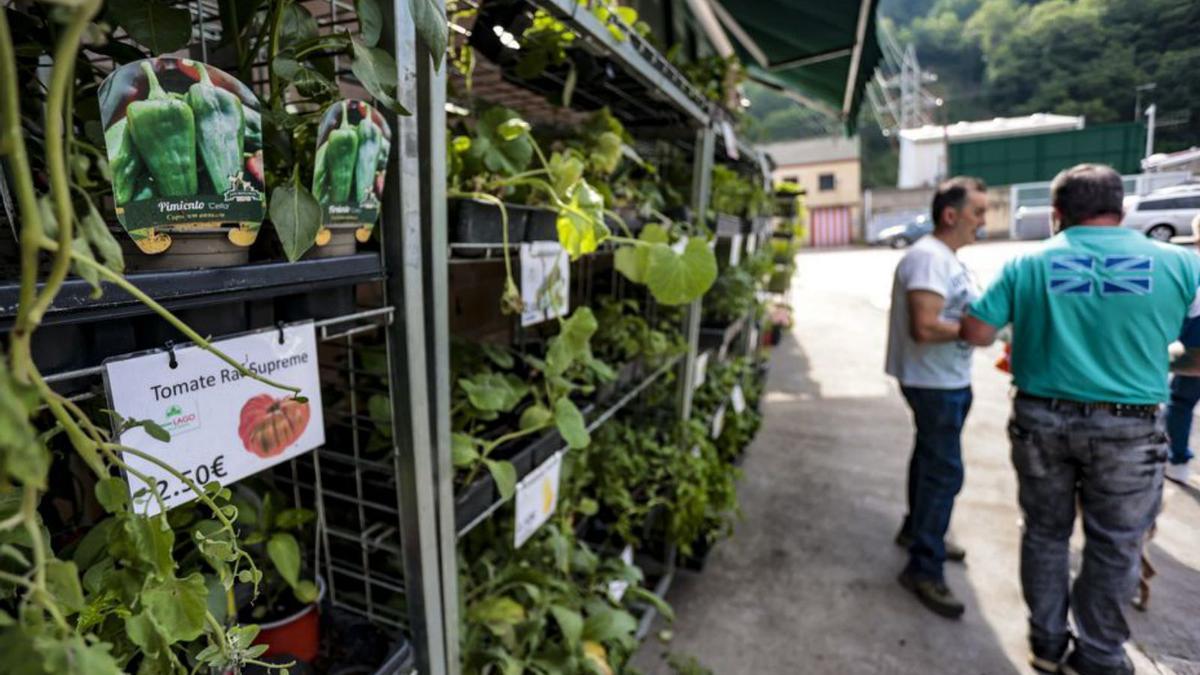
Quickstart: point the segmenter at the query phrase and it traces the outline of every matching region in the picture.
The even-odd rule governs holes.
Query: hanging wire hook
[[[175,369],[178,367],[178,363],[174,348],[174,342],[168,339],[165,343],[164,348],[168,351],[169,360],[168,364],[171,369]]]
[[[285,343],[285,337],[284,333],[285,325],[284,321],[280,320],[276,324],[278,331],[278,341],[281,345]]]

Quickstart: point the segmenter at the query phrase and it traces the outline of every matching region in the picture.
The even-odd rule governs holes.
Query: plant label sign
[[[556,510],[558,498],[563,452],[560,450],[536,468],[517,485],[515,499],[515,519],[514,546],[519,549],[542,525],[546,523]]]
[[[706,351],[697,356],[695,363],[695,368],[693,385],[693,389],[697,389],[703,385],[706,379],[706,373],[710,352]]]
[[[716,411],[714,414],[711,427],[711,438],[715,439],[719,438],[723,429],[727,406],[723,403]]]
[[[757,234],[752,234],[747,235],[746,250],[750,253],[757,252]]]
[[[152,436],[145,426],[125,426],[118,437],[121,445],[144,452],[200,486],[213,480],[225,486],[320,446],[325,440],[314,324],[307,322],[214,342],[213,346],[238,361],[246,370],[278,383],[300,389],[302,400],[291,393],[239,373],[233,366],[197,346],[176,347],[172,353],[160,351],[105,361],[104,378],[111,408],[124,420],[151,422],[171,437],[165,442]],[[152,480],[161,505],[147,485],[135,475],[127,476],[135,511],[152,515],[190,501],[196,496],[184,481],[157,463],[127,452],[123,458],[130,468]]]
[[[392,135],[390,127],[381,113],[367,102],[359,100],[342,100],[328,107],[323,115],[318,129],[312,192],[322,209],[322,224],[327,225],[357,225],[359,241],[366,241],[379,216]]]
[[[566,251],[558,242],[544,241],[525,242],[520,246],[521,293],[524,307],[520,321],[523,327],[566,315],[569,308],[569,259]]]
[[[743,235],[739,233],[740,234],[733,235],[731,239],[729,265],[734,266],[738,265],[741,259],[743,240]]]
[[[608,596],[613,603],[620,603],[628,589],[631,583],[622,579],[609,581],[608,586]],[[631,545],[626,545],[619,557],[627,566],[633,566],[634,552]]]
[[[722,120],[721,124],[721,128],[725,146],[726,154],[730,159],[739,159],[739,150],[735,134],[730,120]]]
[[[732,406],[736,414],[742,414],[746,409],[746,402],[743,389],[740,384],[735,384],[731,394],[731,400]]]
[[[243,235],[229,237],[235,244],[250,245],[264,216],[265,185],[263,171],[260,102],[248,86],[219,69],[190,59],[163,57],[132,62],[115,69],[99,87],[99,100],[106,152],[112,175],[113,197],[118,219],[144,252],[157,253],[169,246],[171,241],[151,229],[181,226],[220,226],[225,223],[240,223]]]

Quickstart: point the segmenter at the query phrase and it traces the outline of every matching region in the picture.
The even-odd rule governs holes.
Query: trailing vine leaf
[[[355,13],[358,19],[360,36],[367,47],[376,47],[381,35],[384,22],[382,13],[376,0],[355,0]]]
[[[289,184],[275,188],[271,195],[269,209],[270,217],[288,260],[293,262],[299,259],[315,242],[316,236],[321,227],[322,214],[320,205],[305,186]]]
[[[452,462],[454,466],[460,468],[473,466],[480,457],[473,438],[466,434],[456,432],[451,434],[451,446]]]
[[[582,635],[583,639],[600,643],[616,641],[622,642],[631,640],[633,635],[637,628],[637,621],[627,612],[610,607],[598,605],[590,611],[585,621]]]
[[[448,23],[443,4],[434,0],[410,0],[410,8],[416,30],[419,36],[429,49],[435,71],[440,68],[448,46]]]
[[[632,282],[642,284],[646,283],[646,278],[649,265],[651,246],[629,245],[618,248],[614,255],[614,264],[617,270]],[[639,240],[648,244],[667,244],[669,240],[668,232],[664,227],[655,223],[650,223],[645,226],[639,235]]]
[[[35,407],[36,393],[31,386],[16,382],[8,369],[8,359],[0,359],[0,479],[14,479],[21,484],[44,490],[51,460],[50,454],[43,444],[29,419],[30,411]]]
[[[483,624],[497,637],[502,637],[511,634],[514,626],[526,619],[526,612],[524,607],[511,598],[503,596],[489,596],[479,601],[469,608],[468,613],[469,620]]]
[[[507,500],[511,498],[515,492],[516,483],[517,479],[515,467],[508,461],[494,460],[487,458],[483,458],[484,463],[492,477],[502,500]]]
[[[569,318],[564,321],[559,334],[550,340],[545,363],[547,374],[551,376],[561,375],[574,363],[590,355],[590,340],[598,326],[594,315],[587,306],[577,308]]]
[[[557,193],[565,195],[569,193],[583,176],[584,166],[583,161],[572,151],[554,152],[548,160],[548,169],[552,185]]]
[[[557,429],[572,449],[581,449],[587,447],[590,442],[590,436],[587,430],[585,422],[581,413],[575,404],[565,396],[558,399],[555,403],[555,420]]]
[[[650,245],[645,282],[653,295],[661,303],[667,305],[685,304],[702,296],[712,284],[717,275],[716,257],[704,239],[692,237],[687,243],[682,254],[677,253],[668,245],[660,243]]]
[[[272,61],[272,68],[276,75],[296,88],[301,95],[309,97],[315,97],[323,95],[336,93],[337,89],[336,85],[317,70],[288,56],[279,56]]]
[[[519,428],[523,430],[539,428],[546,426],[554,420],[554,414],[543,405],[537,404],[525,409],[521,416],[519,423]]]
[[[578,611],[562,605],[551,605],[550,610],[556,621],[570,649],[576,649],[581,641],[583,629],[583,617]]]
[[[461,378],[458,383],[468,395],[471,404],[478,410],[504,412],[510,411],[529,393],[529,385],[514,375],[486,372],[477,374],[470,378]]]
[[[150,581],[141,595],[142,602],[170,643],[193,640],[200,636],[204,631],[208,591],[202,575],[195,573],[183,579],[170,578],[157,582]]]
[[[573,261],[582,255],[594,252],[597,248],[610,234],[608,228],[603,219],[604,201],[602,195],[584,180],[580,180],[567,195],[567,206],[559,208],[556,223],[559,241]]]
[[[132,39],[146,47],[154,54],[164,54],[176,51],[186,46],[190,40],[192,32],[191,16],[189,10],[172,7],[159,0],[109,0],[106,9],[118,25],[125,29]]]
[[[109,652],[113,646],[106,642],[90,643],[82,636],[75,633],[64,638],[47,635],[40,635],[32,640],[33,647],[42,660],[41,666],[44,672],[59,675],[121,675],[122,671]],[[14,655],[10,652],[5,652],[7,660],[11,660]]]
[[[398,84],[397,66],[394,57],[386,51],[375,47],[369,47],[357,41],[352,41],[353,58],[351,65],[352,72],[368,92],[383,106],[398,114],[407,116],[411,114],[396,100],[396,91]]]
[[[115,272],[120,273],[124,272],[124,261],[121,247],[89,198],[87,204],[87,212],[79,221],[79,226],[82,233],[99,259],[110,269]]]
[[[501,131],[502,127],[510,131],[516,128],[511,121],[521,119],[515,111],[499,106],[494,106],[483,111],[477,120],[474,134],[469,147],[464,154],[465,168],[473,174],[479,174],[486,171],[506,176],[511,176],[525,171],[534,157],[533,143],[527,134],[520,134],[507,138]]]
[[[66,610],[68,614],[74,614],[83,609],[85,605],[83,590],[80,582],[78,570],[74,562],[51,559],[46,562],[45,572],[48,590],[62,608]]]

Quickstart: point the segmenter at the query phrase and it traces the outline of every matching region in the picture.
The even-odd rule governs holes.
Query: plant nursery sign
[[[736,414],[741,415],[746,409],[746,402],[743,389],[740,384],[735,384],[731,394],[731,398],[732,406]]]
[[[118,442],[151,455],[201,486],[213,480],[225,486],[320,446],[325,440],[314,325],[307,322],[214,342],[213,346],[241,363],[249,372],[301,390],[301,398],[245,375],[211,353],[193,345],[105,361],[105,383],[112,409],[124,420],[153,422],[158,428],[125,424]],[[125,453],[123,459],[132,469],[154,481],[154,489],[167,509],[191,501],[195,496],[184,481],[154,462]],[[151,515],[160,512],[160,504],[143,481],[133,475],[127,477],[135,510]]]
[[[318,131],[312,192],[322,209],[323,225],[359,225],[357,235],[360,241],[366,241],[379,217],[392,135],[390,127],[381,113],[367,102],[360,100],[344,100],[329,106],[323,115]]]
[[[552,516],[556,509],[558,498],[563,452],[560,450],[528,474],[516,487],[514,544],[518,549]]]
[[[566,250],[557,242],[543,241],[521,243],[520,251],[521,287],[523,307],[520,325],[527,326],[566,315],[569,308],[569,260]]]
[[[145,238],[147,228],[238,223],[255,231],[264,217],[264,188],[260,103],[250,88],[222,70],[190,59],[162,57],[132,62],[114,70],[100,86],[99,97],[106,150],[112,176],[113,194],[117,217],[136,242]]]

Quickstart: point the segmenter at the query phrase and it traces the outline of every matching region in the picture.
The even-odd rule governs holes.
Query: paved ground
[[[903,514],[904,478],[912,434],[908,412],[895,385],[882,374],[891,275],[900,254],[887,249],[802,254],[792,297],[798,319],[795,330],[774,353],[763,429],[751,448],[740,487],[745,516],[732,539],[717,547],[704,574],[680,577],[668,597],[680,615],[671,629],[674,637],[668,644],[651,637],[633,663],[646,675],[666,675],[665,651],[693,655],[717,675],[962,673],[996,675],[1026,673],[1025,613],[1018,582],[1019,511],[1004,429],[1009,406],[1007,377],[992,367],[999,350],[980,350],[975,364],[975,402],[965,433],[966,483],[953,516],[952,533],[969,551],[967,566],[948,566],[948,580],[969,606],[963,621],[946,621],[926,611],[894,581],[906,558],[891,542]],[[1149,613],[1130,612],[1137,645],[1132,651],[1140,673],[1200,674],[1200,492],[1170,485],[1152,553],[1160,571]],[[996,242],[968,248],[963,256],[986,284],[1006,260],[1029,244]]]

